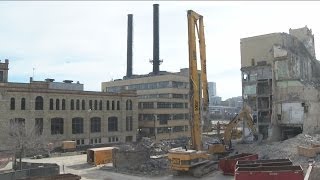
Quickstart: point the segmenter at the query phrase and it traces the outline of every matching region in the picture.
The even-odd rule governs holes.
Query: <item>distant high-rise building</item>
[[[212,99],[212,101],[210,101],[212,105],[216,106],[217,105],[221,105],[222,98],[218,96],[213,96]]]
[[[209,101],[212,106],[213,104],[213,97],[216,96],[216,83],[214,82],[208,82],[208,91]]]

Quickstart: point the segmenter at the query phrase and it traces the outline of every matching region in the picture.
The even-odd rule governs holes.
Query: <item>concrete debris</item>
[[[295,165],[301,165],[305,171],[308,167],[308,162],[310,158],[298,155],[297,146],[310,146],[313,144],[319,144],[320,142],[320,134],[318,134],[311,136],[307,134],[300,134],[296,136],[287,140],[278,142],[268,142],[260,144],[252,143],[254,144],[238,144],[234,146],[236,151],[238,151],[238,153],[244,153],[242,152],[251,153],[255,153],[259,154],[259,158],[269,159],[284,158],[290,158]],[[313,159],[316,161],[316,165],[320,165],[320,156],[319,154]]]
[[[308,180],[319,180],[320,178],[320,167],[316,166],[314,166],[314,168],[313,166]]]
[[[136,166],[131,166],[127,168],[120,168],[114,169],[118,172],[140,175],[153,176],[167,175],[169,171],[168,170],[168,159],[164,157],[165,158],[154,159],[150,159],[147,161],[141,163],[135,162],[137,163]]]
[[[140,142],[133,144],[126,144],[116,145],[119,149],[113,159],[114,167],[113,169],[107,168],[101,168],[107,170],[112,170],[118,172],[132,174],[140,175],[153,176],[164,175],[169,173],[169,167],[168,169],[169,163],[167,157],[165,156],[171,148],[188,146],[189,141],[190,139],[186,137],[170,140],[163,140],[159,142],[154,142],[152,139],[143,137]],[[143,155],[148,155],[148,158],[143,158]]]

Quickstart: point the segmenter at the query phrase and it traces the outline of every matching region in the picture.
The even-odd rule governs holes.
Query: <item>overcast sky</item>
[[[43,80],[48,77],[60,82],[66,79],[77,81],[84,84],[85,90],[101,91],[101,82],[122,78],[126,73],[127,14],[133,13],[134,32],[133,51],[133,74],[144,74],[152,71],[152,65],[148,62],[153,56],[152,51],[153,31],[152,22],[153,10],[152,3],[160,3],[160,59],[164,60],[159,70],[175,72],[182,68],[188,67],[187,18],[187,10],[191,9],[204,16],[205,31],[207,54],[207,62],[208,80],[217,82],[217,94],[224,99],[241,95],[240,48],[240,39],[247,37],[276,32],[288,32],[290,28],[300,28],[306,25],[311,28],[315,36],[316,54],[319,54],[320,26],[318,17],[320,17],[320,2],[278,2],[274,1],[266,2],[222,2],[208,1],[198,2],[186,1],[182,2],[162,1],[115,2],[101,1],[92,2],[86,1],[75,2],[71,1],[50,2],[52,1],[28,2],[19,1],[13,2],[6,2],[0,1],[0,58],[3,62],[6,58],[10,60],[9,82],[29,82],[29,77],[34,76],[34,80]]]

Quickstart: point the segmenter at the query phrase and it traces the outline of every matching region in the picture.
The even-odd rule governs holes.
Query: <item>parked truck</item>
[[[77,150],[76,149],[76,142],[74,141],[62,141],[62,145],[61,147],[63,152],[68,152]]]
[[[92,148],[87,150],[87,162],[90,164],[97,165],[111,163],[112,161],[113,153],[116,148],[114,147],[102,147],[100,148]]]

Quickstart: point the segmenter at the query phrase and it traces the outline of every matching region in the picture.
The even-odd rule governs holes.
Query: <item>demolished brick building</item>
[[[290,29],[289,33],[275,33],[245,38],[241,39],[241,61],[242,83],[242,92],[243,102],[247,104],[252,108],[256,121],[256,126],[265,139],[278,140],[289,138],[302,132],[307,133],[315,133],[320,132],[319,124],[320,122],[320,97],[319,92],[320,68],[320,64],[315,55],[314,36],[311,30],[307,26],[297,29]]]

